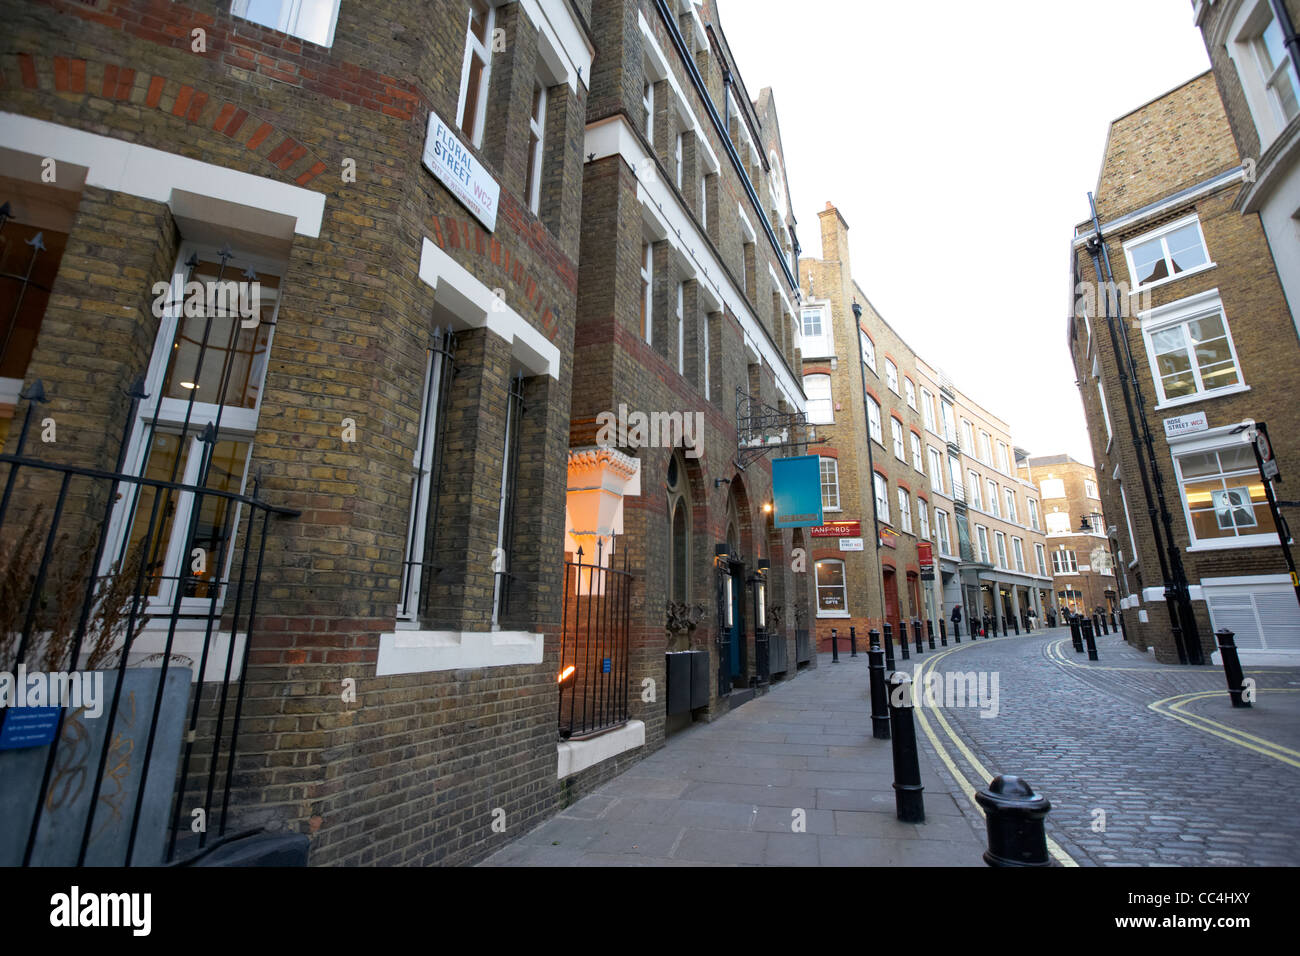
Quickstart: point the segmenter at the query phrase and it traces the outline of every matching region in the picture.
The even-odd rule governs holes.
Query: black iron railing
[[[630,618],[632,575],[628,570],[628,555],[624,553],[622,570],[604,566],[603,542],[598,542],[596,562],[584,564],[582,548],[577,551],[577,561],[565,561],[565,595],[559,675],[559,734],[562,739],[590,736],[625,724],[628,719]],[[611,550],[610,565],[616,559]]]
[[[0,863],[30,865],[154,865],[177,858],[178,836],[202,849],[211,833],[226,833],[250,647],[257,623],[258,598],[270,518],[299,515],[259,499],[256,480],[251,495],[206,486],[216,436],[210,422],[198,437],[203,457],[195,484],[125,473],[120,455],[116,471],[54,463],[27,455],[25,444],[44,391],[39,380],[22,394],[29,403],[12,453],[0,455],[4,491],[0,501],[0,577],[6,590],[0,614],[0,670],[99,676],[109,701],[98,716],[84,707],[58,706],[48,744],[0,752],[11,771],[0,787],[16,788],[13,754],[21,753],[33,772],[28,790],[4,794],[28,810],[5,822],[13,855]],[[184,557],[166,574],[148,556],[167,552]],[[136,388],[122,448],[126,445],[141,396]],[[113,522],[114,511],[128,500],[132,505],[125,521]],[[0,726],[25,715],[0,707]],[[144,511],[142,493],[153,499],[146,528]],[[212,546],[212,553],[192,547],[199,539]],[[212,526],[199,533],[200,515]],[[141,634],[152,639],[141,649]]]

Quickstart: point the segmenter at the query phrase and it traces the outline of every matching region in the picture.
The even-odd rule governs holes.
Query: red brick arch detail
[[[822,457],[838,459],[839,453],[837,448],[830,446],[822,446],[818,448],[817,454]]]
[[[817,550],[812,553],[812,557],[814,562],[822,560],[833,560],[843,562],[844,558],[843,554],[837,550]]]
[[[4,57],[0,64],[0,88],[12,88],[15,67],[18,84],[27,90],[82,94],[93,97],[163,111],[190,124],[208,127],[240,143],[301,186],[307,186],[326,169],[327,165],[300,143],[270,123],[261,120],[233,102],[214,100],[206,91],[174,81],[162,75],[137,73],[133,68],[65,56],[37,57],[26,52]]]
[[[830,376],[833,374],[831,369],[827,366],[815,366],[803,368],[802,376],[817,375],[817,374]]]

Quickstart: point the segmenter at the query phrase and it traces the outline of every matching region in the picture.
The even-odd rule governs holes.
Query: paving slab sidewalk
[[[982,819],[971,810],[924,744],[920,758],[927,823],[909,825],[896,820],[891,742],[872,739],[867,658],[844,655],[838,665],[822,654],[819,664],[711,723],[698,725],[670,738],[666,746],[485,860],[487,866],[690,866],[729,865],[822,866],[983,866]]]

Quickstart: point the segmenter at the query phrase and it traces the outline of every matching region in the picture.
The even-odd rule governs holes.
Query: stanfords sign
[[[811,537],[825,537],[848,538],[861,536],[860,521],[856,520],[850,520],[814,527],[810,531]]]
[[[461,142],[455,133],[436,112],[430,111],[422,162],[484,226],[490,232],[494,231],[500,191],[499,183],[483,169],[477,159]]]

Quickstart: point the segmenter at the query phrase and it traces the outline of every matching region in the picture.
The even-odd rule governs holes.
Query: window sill
[[[583,740],[560,741],[557,746],[557,779],[563,779],[622,753],[645,746],[645,723],[639,720],[632,720],[623,726],[592,738]]]
[[[1154,406],[1154,410],[1159,411],[1170,408],[1188,405],[1246,392],[1251,390],[1250,386],[1242,384],[1223,388],[1208,392],[1201,392],[1194,395],[1186,396],[1171,400],[1166,400]]]
[[[840,612],[832,612],[818,611],[816,617],[819,619],[848,619],[851,617],[850,613],[846,611]]]
[[[543,661],[544,635],[519,631],[476,632],[401,630],[380,635],[376,676],[431,672],[464,669],[539,664]]]
[[[1274,534],[1259,535],[1244,536],[1228,539],[1221,539],[1198,542],[1186,548],[1187,552],[1198,552],[1255,548],[1278,547],[1278,536]]]

